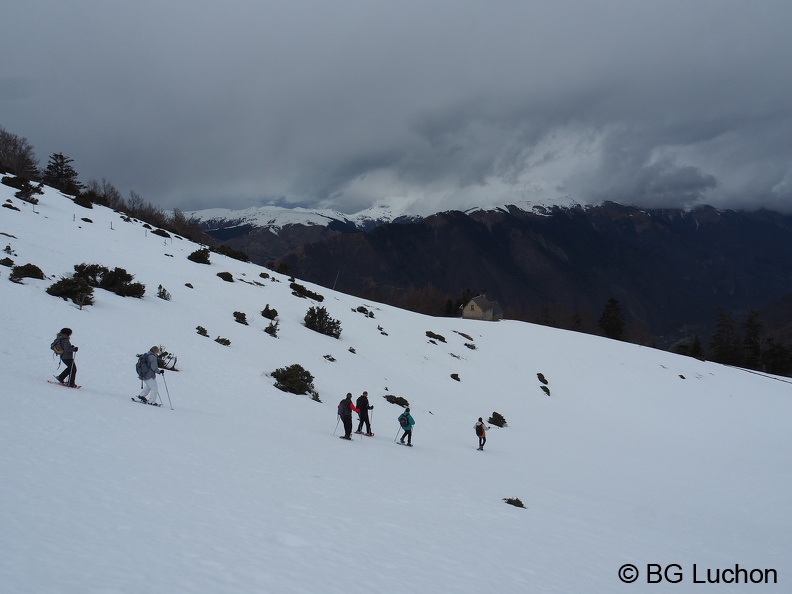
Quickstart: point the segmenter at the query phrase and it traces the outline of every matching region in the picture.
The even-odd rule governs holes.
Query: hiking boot
[[[373,436],[374,434],[370,432],[368,433],[363,434],[366,436]]]
[[[147,398],[144,396],[139,396],[137,397],[141,402],[146,403],[148,403],[149,402]]]
[[[356,433],[354,434],[362,434],[362,431],[358,430],[354,432]]]

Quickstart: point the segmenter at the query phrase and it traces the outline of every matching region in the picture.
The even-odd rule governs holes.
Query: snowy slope
[[[14,264],[36,263],[50,278],[9,283],[7,269],[0,268],[3,390],[0,394],[0,591],[17,593],[262,592],[529,592],[554,593],[787,591],[792,569],[792,540],[789,418],[792,414],[792,382],[619,342],[511,321],[488,323],[422,316],[304,284],[326,297],[322,304],[344,329],[339,340],[314,333],[301,324],[310,301],[292,296],[287,278],[213,253],[209,267],[186,260],[198,246],[180,238],[165,239],[105,208],[84,209],[50,189],[35,208],[13,198],[13,190],[0,185],[0,202],[8,200],[21,210],[0,209],[0,250],[8,244]],[[144,299],[122,298],[97,289],[95,305],[82,309],[46,294],[45,288],[83,261],[124,268],[148,287]],[[166,373],[163,409],[131,403],[140,386],[133,370],[136,355],[155,343],[177,355],[179,372]],[[371,394],[375,438],[337,439],[335,404],[349,391],[356,397],[365,389]],[[74,328],[80,391],[47,384],[57,366],[47,347],[62,326]],[[779,585],[694,585],[693,563],[699,572],[736,566],[777,570]],[[313,373],[322,403],[276,390],[268,372],[297,362]],[[394,446],[399,408],[383,400],[385,393],[408,398],[416,424],[413,449]],[[647,584],[646,565],[679,563],[684,579],[674,586]],[[505,416],[509,427],[491,429],[485,451],[478,452],[473,422],[497,411]],[[280,331],[277,340],[262,332],[269,322],[258,314],[268,304],[279,311]],[[617,571],[630,562],[642,572],[636,584],[621,584]],[[170,302],[156,298],[158,284],[172,293]],[[507,497],[520,497],[526,510],[503,503]],[[234,311],[247,313],[248,326],[234,322]],[[352,310],[361,304],[375,313],[372,319]],[[228,270],[236,281],[228,284],[215,275]],[[539,372],[547,379],[550,398],[540,389]],[[443,336],[447,342],[429,342],[427,330]],[[228,348],[212,340],[219,335],[232,341]],[[196,334],[200,324],[212,338]]]

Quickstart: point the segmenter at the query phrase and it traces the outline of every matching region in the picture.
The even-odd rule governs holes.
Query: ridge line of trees
[[[66,194],[74,197],[79,204],[89,207],[93,203],[103,205],[155,226],[159,227],[203,244],[214,246],[216,242],[203,231],[198,221],[187,217],[180,209],[174,209],[172,214],[166,213],[162,208],[145,201],[136,191],[130,191],[128,197],[124,198],[115,186],[104,178],[100,181],[92,179],[85,185],[79,181],[77,172],[72,165],[73,160],[62,153],[53,153],[49,158],[47,167],[41,172],[32,144],[25,138],[9,132],[0,125],[0,173],[13,175],[29,182],[44,183]]]

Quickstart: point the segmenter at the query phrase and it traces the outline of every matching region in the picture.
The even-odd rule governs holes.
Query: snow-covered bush
[[[83,264],[74,265],[75,273],[75,277],[83,278],[91,287],[104,289],[123,297],[128,297],[142,298],[145,293],[145,286],[141,283],[133,283],[134,276],[128,273],[125,269],[116,267],[112,270],[104,266],[97,264]]]
[[[293,364],[286,367],[275,369],[270,375],[276,380],[275,387],[283,391],[300,395],[307,394],[315,392],[313,382],[314,376],[298,364]]]
[[[65,300],[71,299],[73,302],[81,307],[85,305],[91,305],[94,303],[93,296],[93,289],[84,278],[76,277],[63,277],[45,290],[47,293],[54,296],[63,298]]]
[[[446,339],[441,335],[435,333],[431,331],[427,331],[426,334],[427,337],[434,340],[437,340],[444,343],[446,342]]]
[[[23,278],[45,279],[44,273],[39,267],[28,262],[27,264],[19,266],[13,266],[9,279],[15,282],[19,282]]]
[[[210,251],[208,248],[204,248],[195,251],[188,255],[188,260],[198,263],[203,264],[210,264]]]
[[[335,338],[339,338],[342,330],[340,322],[330,317],[327,311],[324,307],[310,307],[305,315],[304,322],[306,327],[315,331]]]
[[[497,412],[493,412],[491,417],[488,419],[488,423],[502,428],[507,426],[506,420],[501,414]]]
[[[303,298],[309,298],[319,302],[321,302],[324,300],[324,296],[314,292],[299,284],[295,282],[291,282],[290,287],[292,290],[292,294],[298,297]]]

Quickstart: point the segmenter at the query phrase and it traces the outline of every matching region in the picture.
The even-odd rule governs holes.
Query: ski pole
[[[75,386],[76,366],[76,352],[72,352],[72,364],[69,375],[69,381],[68,386]]]
[[[401,428],[399,428],[398,430],[397,428],[397,433],[394,439],[394,442],[396,442],[398,438],[398,434],[401,430]]]
[[[333,433],[334,437],[335,436],[338,426],[340,422],[340,415],[337,415],[337,423]]]
[[[172,403],[169,395],[169,391],[164,377],[164,373],[161,373],[162,377],[164,385],[165,385],[166,393],[168,397],[171,410],[173,410]]]

